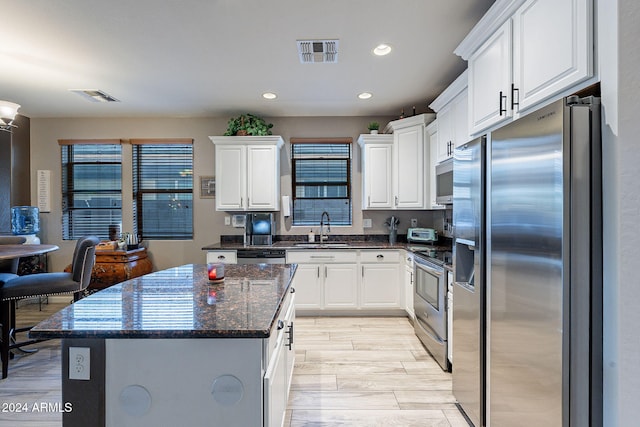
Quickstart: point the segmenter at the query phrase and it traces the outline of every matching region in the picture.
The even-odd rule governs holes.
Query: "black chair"
[[[0,260],[0,273],[8,273],[17,274],[18,267],[19,261],[19,257],[14,259],[6,260]],[[22,244],[26,242],[26,238],[23,236],[0,236],[0,245],[13,244]]]
[[[95,262],[95,248],[100,240],[94,236],[86,236],[77,241],[73,256],[71,273],[62,272],[42,273],[20,276],[10,277],[0,285],[0,321],[2,325],[2,330],[0,348],[0,354],[2,362],[2,380],[8,376],[8,366],[11,350],[42,341],[43,340],[27,340],[15,343],[15,333],[28,331],[32,327],[15,329],[15,304],[17,300],[34,297],[73,293],[75,301],[79,300],[90,283],[92,269]],[[0,278],[0,282],[4,279]]]

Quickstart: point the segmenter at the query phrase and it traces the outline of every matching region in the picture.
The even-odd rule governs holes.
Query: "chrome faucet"
[[[329,215],[327,211],[323,211],[321,215],[320,228],[320,242],[321,244],[324,240],[328,240],[328,236],[326,234],[325,236],[324,227],[325,223],[324,222],[325,215],[326,217],[327,232],[331,232],[330,225],[330,219]]]

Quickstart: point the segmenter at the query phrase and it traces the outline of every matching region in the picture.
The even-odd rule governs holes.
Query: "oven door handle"
[[[418,268],[422,269],[439,277],[444,276],[444,269],[442,268],[432,267],[416,260],[414,260],[416,268]]]

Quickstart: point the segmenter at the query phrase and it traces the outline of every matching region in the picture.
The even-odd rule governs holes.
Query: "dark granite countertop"
[[[377,241],[331,241],[322,246],[319,242],[311,243],[300,241],[276,241],[273,245],[265,246],[245,246],[241,243],[217,243],[205,246],[201,250],[232,250],[247,249],[264,248],[294,250],[325,249],[333,250],[366,249],[406,249],[408,243],[397,243],[391,246],[389,242]],[[337,244],[346,244],[346,246],[334,246]],[[315,245],[311,248],[309,245]]]
[[[156,272],[115,285],[87,297],[67,307],[35,326],[30,332],[31,338],[267,338],[289,288],[297,265],[225,265],[225,281],[215,285],[208,281],[206,265],[183,265]]]

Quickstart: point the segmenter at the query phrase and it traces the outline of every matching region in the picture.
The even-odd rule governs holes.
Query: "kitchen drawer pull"
[[[282,320],[278,320],[277,326],[277,330],[281,330],[284,329],[285,324],[284,323]]]
[[[223,255],[219,255],[217,258],[220,260],[224,260],[227,258]]]
[[[379,254],[375,257],[378,259],[383,259],[384,257],[384,255],[380,254]]]
[[[295,293],[295,288],[291,287],[290,293]]]

